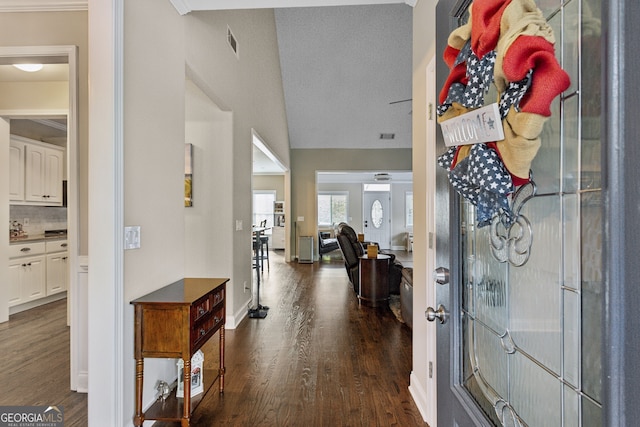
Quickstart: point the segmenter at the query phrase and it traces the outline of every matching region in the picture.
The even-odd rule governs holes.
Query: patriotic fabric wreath
[[[468,23],[451,32],[443,57],[450,69],[450,73],[440,93],[437,111],[439,123],[483,106],[491,84],[495,85],[498,95],[497,100],[505,137],[502,141],[453,147],[439,157],[438,164],[449,171],[449,180],[458,193],[477,206],[479,227],[490,224],[492,216],[501,215],[505,225],[510,225],[515,219],[509,208],[508,197],[517,187],[530,181],[531,164],[540,146],[540,135],[545,122],[551,114],[550,105],[554,98],[570,86],[570,78],[555,59],[554,38],[553,32],[533,0],[474,0],[470,8],[470,17]]]

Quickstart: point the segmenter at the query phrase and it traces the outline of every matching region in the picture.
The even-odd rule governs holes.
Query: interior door
[[[378,242],[380,249],[390,249],[391,240],[390,225],[391,218],[390,213],[390,192],[370,191],[365,191],[363,198],[363,225],[365,241]]]
[[[513,210],[519,209],[516,224],[508,228],[498,223],[480,227],[475,207],[452,190],[445,170],[439,168],[436,179],[437,243],[437,264],[450,272],[440,270],[436,290],[437,307],[428,309],[426,316],[437,324],[438,422],[440,426],[464,425],[549,426],[580,426],[601,425],[603,401],[601,380],[602,340],[601,304],[604,295],[602,273],[602,203],[599,114],[600,66],[592,59],[599,57],[600,33],[593,25],[599,21],[599,2],[572,0],[568,2],[537,2],[555,32],[557,56],[572,80],[570,88],[551,105],[552,113],[541,136],[542,145],[532,165],[534,186],[522,186],[520,196],[511,197]],[[437,6],[437,45],[441,52],[452,29],[464,22],[469,1],[440,0]],[[442,60],[437,63],[437,80],[440,88],[449,72]],[[438,154],[447,151],[438,132]],[[591,89],[581,93],[578,89],[585,83]]]

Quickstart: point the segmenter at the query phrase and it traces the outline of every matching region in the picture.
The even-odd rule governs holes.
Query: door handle
[[[428,321],[433,322],[437,318],[440,322],[442,324],[446,323],[449,314],[447,312],[444,306],[441,303],[436,311],[432,307],[428,307],[425,312],[425,316]]]
[[[449,269],[448,269],[444,267],[439,267],[434,270],[433,275],[433,280],[437,283],[441,285],[448,284],[449,282]]]

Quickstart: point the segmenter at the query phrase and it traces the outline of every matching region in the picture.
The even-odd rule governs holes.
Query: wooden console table
[[[369,258],[366,254],[359,257],[359,288],[358,297],[359,301],[372,307],[376,307],[382,302],[389,300],[389,278],[388,280],[391,256],[383,254],[378,254],[376,258]]]
[[[224,387],[224,333],[226,300],[225,293],[227,278],[185,278],[155,291],[131,302],[134,306],[135,314],[135,343],[134,356],[136,360],[136,394],[134,426],[142,426],[144,420],[180,421],[182,427],[188,427],[192,413],[215,381],[219,379],[219,389],[222,394]],[[184,365],[184,398],[176,398],[176,390],[172,391],[171,396],[164,401],[159,399],[143,414],[142,409],[143,395],[144,357],[157,358],[182,358]],[[204,392],[191,399],[191,357],[219,330],[219,370],[203,370]]]

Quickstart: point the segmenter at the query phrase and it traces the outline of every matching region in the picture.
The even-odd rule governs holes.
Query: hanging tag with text
[[[447,147],[462,145],[474,144],[488,142],[500,141],[504,139],[504,132],[497,102],[489,105],[447,120],[440,124],[445,144]]]

